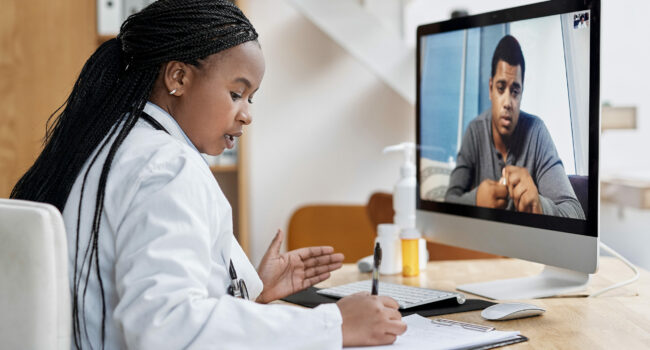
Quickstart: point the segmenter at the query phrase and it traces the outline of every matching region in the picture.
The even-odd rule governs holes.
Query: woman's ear
[[[177,61],[171,61],[166,63],[163,72],[163,82],[165,87],[170,95],[178,96],[182,96],[185,92],[190,81],[190,75],[191,75],[189,67],[185,63]]]

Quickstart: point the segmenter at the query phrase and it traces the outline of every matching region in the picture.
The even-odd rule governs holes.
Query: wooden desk
[[[609,292],[597,298],[588,298],[577,296],[570,296],[531,300],[526,301],[543,307],[547,310],[542,316],[515,320],[497,322],[484,320],[477,311],[446,315],[441,317],[450,319],[493,326],[500,330],[517,330],[531,339],[527,342],[511,346],[512,348],[531,349],[650,349],[650,273],[642,270],[640,279],[633,284]],[[542,269],[542,265],[514,259],[488,259],[486,260],[463,260],[430,262],[425,273],[421,273],[420,277],[406,278],[399,276],[380,276],[383,281],[440,289],[455,290],[455,285],[497,279],[523,277],[539,273]],[[600,269],[592,278],[587,291],[582,295],[630,278],[633,274],[624,264],[614,258],[602,257],[600,263]],[[370,273],[359,273],[355,264],[346,264],[339,270],[334,272],[331,278],[316,286],[322,288],[370,278]],[[481,298],[468,293],[467,298]]]

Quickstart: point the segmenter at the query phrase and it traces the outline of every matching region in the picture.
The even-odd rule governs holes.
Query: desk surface
[[[510,348],[536,349],[650,349],[650,273],[642,270],[640,279],[633,284],[609,292],[597,298],[587,298],[579,296],[630,278],[634,274],[621,262],[611,257],[603,257],[600,261],[600,270],[592,277],[587,292],[569,296],[531,300],[526,301],[543,307],[547,310],[542,316],[515,320],[497,322],[484,320],[477,311],[446,315],[441,317],[450,319],[493,326],[500,330],[517,330],[531,339],[527,342],[514,345]],[[538,274],[544,265],[513,259],[487,259],[485,260],[430,261],[426,271],[422,271],[419,277],[404,278],[398,275],[379,277],[383,281],[447,290],[454,290],[456,285],[497,279],[523,277]],[[332,273],[332,277],[316,286],[322,288],[370,278],[370,273],[359,273],[355,264],[345,264],[341,269]],[[468,298],[481,298],[471,294],[467,294]]]

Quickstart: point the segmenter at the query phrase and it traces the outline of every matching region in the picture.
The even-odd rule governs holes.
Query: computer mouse
[[[363,273],[372,272],[373,268],[373,255],[371,255],[363,258],[358,261],[357,264],[359,271]]]
[[[507,320],[541,315],[546,310],[535,305],[522,303],[500,303],[488,307],[481,312],[482,317],[488,320]]]

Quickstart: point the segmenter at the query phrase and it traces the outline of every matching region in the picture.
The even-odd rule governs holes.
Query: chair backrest
[[[394,213],[392,195],[393,194],[381,192],[375,192],[370,197],[366,206],[368,215],[376,234],[377,225],[385,223],[392,223],[395,212]]]
[[[587,217],[588,201],[588,176],[573,175],[569,175],[568,177],[575,194],[583,210],[585,217]]]
[[[304,247],[326,245],[333,246],[336,252],[344,253],[346,263],[353,263],[364,257],[372,254],[375,232],[366,213],[366,206],[360,205],[309,205],[297,209],[291,216],[287,233],[288,249],[291,250]]]
[[[451,260],[472,259],[499,258],[499,256],[467,249],[447,245],[429,241],[427,241],[427,248],[429,255],[429,260]],[[367,212],[376,234],[376,228],[378,224],[385,223],[392,223],[394,213],[392,201],[392,194],[388,193],[377,192],[372,194],[367,205]]]
[[[71,333],[71,318],[70,295],[68,280],[68,258],[65,229],[61,215],[57,209],[51,205],[26,201],[4,199],[0,199],[0,349],[70,349]]]
[[[392,205],[392,194],[388,193],[378,192],[372,194],[366,205],[307,205],[296,210],[291,216],[287,233],[288,249],[291,250],[303,247],[325,245],[333,246],[336,251],[345,254],[345,263],[354,263],[364,257],[372,254],[377,225],[381,223],[392,223],[394,213]],[[430,260],[446,260],[492,258],[500,257],[485,253],[427,241],[427,248]]]

